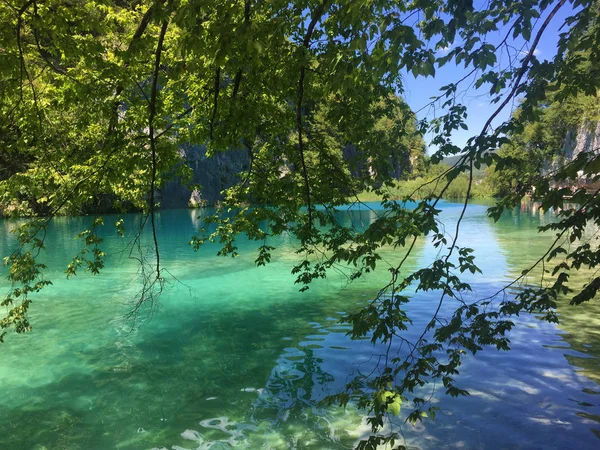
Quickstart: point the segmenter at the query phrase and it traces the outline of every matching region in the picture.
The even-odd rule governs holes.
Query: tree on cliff
[[[546,175],[569,163],[582,152],[597,152],[598,139],[595,135],[600,118],[600,97],[596,95],[586,95],[582,94],[560,99],[554,99],[559,96],[552,92],[535,109],[534,118],[523,121],[522,127],[511,131],[508,142],[500,148],[499,154],[505,166],[501,171],[495,171],[493,166],[488,169],[490,173],[490,183],[498,196],[507,195],[522,187],[530,190],[542,173]],[[583,178],[580,173],[566,180],[553,180],[557,184],[575,187],[587,186],[588,190],[593,188],[592,179]],[[518,108],[515,114],[520,114]]]
[[[405,274],[402,257],[391,270],[391,280],[376,299],[344,319],[353,325],[352,336],[390,343],[403,339],[400,332],[409,320],[403,309],[408,287],[439,292],[439,305],[417,342],[407,342],[411,352],[401,358],[385,358],[379,377],[356,380],[332,400],[345,404],[352,397],[368,412],[374,435],[362,444],[365,449],[396,437],[377,435],[387,412],[397,412],[404,398],[412,402],[411,420],[436,411],[414,391],[429,380],[439,380],[451,396],[464,393],[453,381],[463,354],[490,345],[508,349],[512,315],[524,311],[543,312],[548,320],[556,320],[553,308],[558,294],[569,294],[568,271],[600,263],[600,254],[589,243],[578,241],[588,223],[600,223],[599,194],[581,189],[573,194],[574,208],[563,203],[564,190],[551,187],[550,175],[531,179],[544,208],[561,208],[560,221],[549,226],[558,237],[539,262],[567,253],[549,280],[510,299],[493,298],[458,304],[451,319],[442,323],[438,316],[442,304],[471,289],[458,275],[478,271],[470,248],[456,246],[466,202],[453,236],[444,235],[437,220],[439,197],[425,199],[412,211],[401,202],[383,201],[386,211],[365,230],[348,229],[335,220],[335,208],[356,200],[357,191],[390,183],[394,155],[410,142],[412,113],[394,96],[403,92],[402,74],[428,78],[447,63],[464,66],[466,75],[445,85],[432,102],[438,116],[421,124],[438,150],[433,159],[455,154],[463,155],[437,180],[445,186],[460,173],[467,172],[471,189],[473,168],[496,159],[496,170],[503,171],[512,160],[490,154],[535,115],[537,106],[552,91],[558,101],[581,93],[595,95],[599,82],[600,34],[598,1],[496,0],[476,5],[470,0],[395,2],[383,0],[331,1],[327,0],[283,1],[159,0],[153,1],[7,0],[0,3],[0,143],[5,160],[27,163],[2,169],[1,199],[6,211],[22,214],[42,211],[19,229],[19,246],[6,259],[13,288],[1,303],[7,308],[0,327],[23,332],[30,329],[26,314],[33,296],[49,282],[41,277],[44,267],[36,261],[49,218],[60,212],[77,211],[94,197],[105,194],[145,211],[144,225],[153,228],[157,189],[174,175],[184,176],[187,169],[180,164],[178,143],[208,143],[208,154],[242,146],[250,153],[251,167],[226,194],[226,204],[237,212],[231,219],[215,218],[217,229],[213,236],[199,235],[192,242],[197,247],[210,238],[223,242],[222,254],[236,254],[235,237],[241,233],[262,242],[256,263],[269,262],[272,236],[289,231],[299,239],[301,259],[294,271],[305,287],[337,264],[351,265],[354,278],[378,266],[380,246],[391,245],[411,251],[418,237],[429,234],[441,252],[433,265]],[[453,131],[465,128],[467,109],[458,93],[469,84],[487,89],[497,108],[462,149],[453,143]],[[88,247],[67,269],[71,275],[83,266],[96,274],[103,266],[101,243],[93,228],[82,232]],[[591,152],[552,172],[553,180],[569,179],[581,171],[593,180],[600,171],[600,159]],[[142,308],[160,292],[163,278],[158,241],[153,233],[154,258],[137,305]],[[541,62],[535,52],[550,23],[564,22],[555,57]],[[489,211],[494,217],[519,202],[529,186],[516,186]],[[369,168],[350,168],[343,162],[343,148],[350,142],[358,149]],[[577,304],[595,297],[600,278],[594,277],[572,297]],[[503,110],[519,97],[522,101],[519,114],[499,125],[495,122]],[[563,241],[579,242],[574,251],[562,246]]]

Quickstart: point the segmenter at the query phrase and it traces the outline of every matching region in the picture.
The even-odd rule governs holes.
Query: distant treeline
[[[550,98],[536,109],[534,119],[525,122],[524,127],[508,136],[510,141],[494,152],[494,161],[490,166],[484,165],[473,171],[473,181],[470,193],[470,198],[485,198],[503,196],[515,191],[534,184],[535,180],[552,172],[556,167],[564,165],[576,157],[578,152],[599,152],[598,123],[600,119],[600,96],[581,95],[561,101]],[[445,185],[446,178],[445,173],[459,161],[460,155],[445,157],[438,165],[425,160],[406,178],[398,181],[386,189],[392,198],[401,198],[408,196],[419,198],[438,195]],[[443,194],[444,199],[464,199],[468,193],[469,175],[466,171],[457,176]],[[585,184],[586,180],[575,178],[569,181],[574,185]],[[376,195],[365,193],[363,199],[375,200]],[[515,116],[519,115],[521,110],[517,110]]]

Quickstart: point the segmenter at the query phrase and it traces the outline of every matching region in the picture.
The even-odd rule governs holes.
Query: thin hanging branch
[[[42,113],[39,106],[38,97],[33,83],[33,79],[27,68],[21,35],[23,24],[23,16],[29,7],[35,4],[35,0],[28,0],[17,12],[16,40],[19,54],[20,70],[20,93],[19,100],[13,108],[13,111],[23,100],[23,89],[24,79],[26,78],[32,92],[33,99],[35,108],[41,130],[43,128],[42,123],[43,122]]]
[[[561,0],[555,7],[547,17],[538,31],[535,38],[530,51],[524,59],[512,89],[502,103],[492,114],[485,123],[477,138],[480,139],[485,135],[493,120],[516,94],[522,78],[526,72],[534,51],[538,44],[546,28],[554,16],[567,0]],[[444,260],[445,266],[456,248],[461,223],[464,217],[468,203],[473,183],[473,160],[475,155],[470,151],[462,156],[457,163],[452,166],[451,170],[469,161],[469,178],[468,187],[465,200],[458,220],[456,226],[455,234]],[[445,290],[441,296],[436,309],[431,320],[416,342],[415,347],[418,347],[423,340],[426,334],[431,328],[431,324],[434,323],[440,310],[447,292]],[[433,203],[434,207],[442,197],[452,180],[449,180]],[[407,357],[406,360],[414,355],[412,351]],[[447,268],[446,276],[448,277],[449,273]]]
[[[213,90],[214,94],[213,101],[213,108],[209,124],[210,130],[210,140],[214,139],[213,133],[214,129],[214,125],[218,111],[218,98],[220,90],[220,74],[221,70],[220,67],[217,67],[214,79],[214,85]]]
[[[239,90],[239,89],[241,82],[243,70],[239,69],[236,73],[234,79],[234,85],[232,94],[231,99],[235,98]]]
[[[154,122],[156,114],[156,108],[158,89],[158,80],[163,46],[166,33],[169,24],[169,20],[165,19],[162,24],[155,55],[155,61],[152,82],[151,98],[149,104],[149,129],[150,147],[152,160],[151,165],[150,198],[149,212],[156,257],[156,267],[155,280],[160,279],[160,255],[155,222],[155,193],[157,169],[157,164],[156,137],[154,133]]]
[[[234,77],[234,83],[233,90],[231,98],[235,98],[239,90],[242,78],[243,73],[243,69],[241,67],[236,73]],[[250,13],[252,4],[252,0],[246,0],[244,3],[244,23],[247,28],[250,24]]]
[[[165,3],[165,0],[159,0],[154,4],[145,12],[132,37],[127,48],[126,54],[130,55],[133,50],[145,32],[159,6]],[[112,109],[111,122],[109,126],[109,136],[113,134],[117,124],[118,114],[118,110],[121,105],[121,101],[119,97],[123,92],[125,88],[123,84],[119,83],[115,89],[113,108]],[[129,65],[129,61],[126,59],[122,67],[127,68]],[[158,55],[160,59],[160,54],[158,54]]]
[[[535,37],[533,42],[518,71],[515,81],[511,90],[503,101],[494,111],[489,117],[485,123],[478,137],[479,140],[485,135],[494,120],[514,97],[517,93],[522,79],[526,73],[530,62],[539,43],[549,23],[560,9],[566,2],[566,0],[561,0],[553,9],[542,24]],[[440,175],[420,185],[411,193],[410,197],[414,196],[416,192],[425,186],[443,179],[450,172],[456,168],[465,164],[470,159],[469,151],[460,157],[454,164]],[[448,182],[435,200],[433,206],[437,204],[449,186]],[[441,94],[416,112],[421,111],[432,104],[439,100],[442,96]],[[456,83],[457,84],[462,82],[476,70],[474,69]],[[505,36],[503,43],[507,38]]]
[[[298,135],[298,145],[303,177],[304,181],[308,215],[308,220],[309,228],[312,228],[312,209],[310,188],[307,169],[305,159],[304,150],[302,120],[302,108],[304,92],[304,83],[306,68],[305,64],[300,65],[300,72],[297,93],[296,118],[296,124]],[[302,44],[303,45],[302,54],[304,56],[309,48],[314,29],[324,13],[328,0],[324,0],[317,8],[310,22]]]
[[[513,87],[509,94],[501,104],[487,120],[482,130],[480,137],[482,137],[490,126],[492,122],[508,103],[515,95],[520,86],[520,82],[527,71],[527,69],[542,36],[546,28],[552,19],[560,9],[566,2],[566,0],[561,0],[553,9],[543,23],[537,33],[532,45],[522,63],[517,76],[514,82]]]

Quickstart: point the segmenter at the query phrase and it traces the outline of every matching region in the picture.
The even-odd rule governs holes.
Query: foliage
[[[445,187],[442,198],[454,200],[461,200],[466,198],[468,191],[470,198],[491,198],[493,193],[488,177],[483,174],[478,176],[474,175],[472,184],[469,191],[469,175],[466,173],[461,173],[449,182],[449,186],[445,188],[446,183],[443,178],[443,174],[450,168],[444,164],[440,163],[428,165],[426,170],[421,171],[418,176],[405,180],[401,180],[394,182],[393,186],[387,189],[390,198],[399,199],[409,196],[419,199],[437,197]]]
[[[558,94],[552,93],[534,109],[533,119],[523,121],[522,127],[510,132],[510,141],[500,148],[498,155],[502,162],[499,171],[494,165],[487,170],[495,195],[506,195],[522,186],[532,186],[541,173],[546,175],[569,162],[577,136],[594,130],[588,130],[590,124],[594,129],[600,118],[599,100],[598,95],[580,95],[559,101],[554,99]],[[577,176],[570,181],[571,185],[577,183]]]
[[[595,245],[578,241],[588,223],[600,224],[599,193],[580,188],[571,199],[580,206],[570,208],[564,201],[565,188],[554,188],[545,174],[527,179],[546,208],[562,209],[559,222],[546,226],[559,236],[539,263],[567,253],[554,270],[556,278],[533,289],[524,289],[514,301],[509,296],[463,302],[470,289],[460,274],[479,272],[470,248],[456,246],[464,208],[453,236],[446,235],[437,219],[439,200],[462,182],[466,206],[474,188],[473,170],[495,161],[497,173],[509,166],[509,159],[492,153],[534,120],[552,91],[556,102],[597,92],[600,30],[597,1],[497,0],[477,5],[470,0],[394,2],[384,0],[332,1],[300,1],[142,0],[138,2],[103,0],[8,0],[0,4],[0,134],[3,166],[0,193],[5,212],[40,215],[19,230],[18,248],[6,260],[13,287],[2,303],[8,311],[0,326],[20,332],[30,329],[26,314],[34,294],[48,284],[35,257],[43,248],[43,235],[48,218],[62,212],[77,212],[96,197],[109,194],[118,207],[129,203],[145,212],[143,225],[154,229],[155,191],[179,172],[186,172],[177,148],[180,143],[206,143],[209,155],[243,146],[250,155],[251,167],[226,194],[225,206],[232,214],[215,216],[216,232],[199,234],[191,240],[196,249],[209,239],[222,242],[222,255],[236,255],[238,234],[262,242],[256,264],[268,263],[276,236],[291,232],[300,242],[295,273],[302,289],[340,263],[352,267],[354,279],[382,264],[378,249],[388,245],[411,252],[417,239],[428,234],[440,252],[434,264],[406,274],[403,255],[390,269],[390,281],[375,299],[343,319],[354,326],[350,335],[388,344],[405,343],[409,351],[397,357],[387,352],[377,376],[357,378],[329,401],[345,404],[351,400],[366,411],[374,436],[358,445],[361,449],[398,441],[397,434],[378,435],[387,416],[410,404],[409,421],[436,414],[429,397],[419,392],[430,381],[439,381],[450,396],[467,394],[455,381],[464,355],[491,346],[507,350],[512,315],[525,311],[543,311],[551,321],[557,295],[569,292],[568,273],[584,265],[595,268],[600,261]],[[389,200],[394,160],[414,150],[413,114],[395,96],[402,91],[402,73],[428,78],[445,64],[462,65],[468,75],[447,84],[432,102],[439,114],[419,128],[432,134],[434,164],[449,155],[461,155],[454,165],[429,181],[441,187],[425,194],[414,210]],[[487,91],[498,107],[463,149],[453,143],[452,132],[466,127],[467,107],[460,103],[459,88],[466,82]],[[375,187],[387,211],[362,230],[337,223],[335,209],[356,199],[357,192]],[[409,343],[401,334],[411,321],[402,306],[409,301],[408,288],[439,293],[439,304],[418,340]],[[153,232],[154,260],[139,259],[146,273],[136,309],[154,300],[163,286],[159,244]],[[567,15],[555,58],[541,62],[534,53],[548,26],[562,10]],[[600,158],[586,153],[551,173],[554,180],[573,179],[579,170],[590,180],[598,180]],[[102,268],[102,254],[94,230],[82,230],[87,250],[73,261],[69,273],[82,266],[93,272]],[[490,212],[494,217],[518,203],[531,186],[523,184],[508,192]],[[522,99],[519,115],[493,129],[494,118],[518,96]],[[572,297],[575,304],[593,299],[600,285],[597,276]],[[355,148],[364,166],[348,166],[341,156],[349,144]],[[440,319],[441,306],[451,298],[459,305],[446,322]],[[563,246],[563,241],[578,242],[574,251]],[[139,232],[130,249],[140,248]]]

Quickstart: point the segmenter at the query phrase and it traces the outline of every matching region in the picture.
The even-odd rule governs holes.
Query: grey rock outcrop
[[[222,199],[222,191],[233,185],[241,174],[248,170],[249,164],[249,157],[247,151],[238,149],[218,153],[210,157],[206,156],[206,147],[199,145],[183,145],[180,149],[180,154],[188,166],[192,169],[193,177],[187,185],[183,184],[179,181],[173,181],[166,184],[160,192],[161,209],[171,209],[213,205]],[[201,190],[195,190],[189,186],[199,185]]]
[[[177,180],[168,183],[160,190],[160,209],[172,209],[205,206],[211,206],[223,199],[222,191],[234,185],[248,170],[250,163],[248,152],[242,149],[237,149],[220,152],[208,158],[205,145],[181,145],[180,154],[188,167],[192,169],[193,176],[189,183],[184,184]],[[343,156],[348,164],[352,174],[357,177],[362,175],[365,170],[372,175],[373,170],[360,151],[350,144],[343,149]],[[410,156],[407,152],[400,152],[390,156],[389,174],[395,178],[399,178],[406,170],[410,170],[411,165]],[[194,190],[192,185],[200,185],[200,190]]]
[[[363,153],[353,145],[347,144],[342,150],[343,157],[347,164],[351,174],[355,177],[364,176],[366,172],[370,175],[374,175],[374,169],[365,158]],[[389,163],[388,174],[393,178],[398,179],[408,171],[412,169],[413,162],[411,160],[409,151],[398,150],[398,151],[389,156]]]
[[[571,155],[565,154],[565,157],[569,160],[575,159],[579,154],[591,152],[596,153],[600,153],[600,121],[595,124],[588,122],[581,125],[577,132],[577,133]]]
[[[595,122],[585,121],[578,127],[567,131],[562,151],[558,153],[552,161],[547,163],[541,173],[546,175],[557,170],[565,164],[567,164],[577,158],[580,154],[592,152],[598,154],[600,153],[600,122]],[[579,181],[585,181],[581,177],[584,172],[579,172]]]

